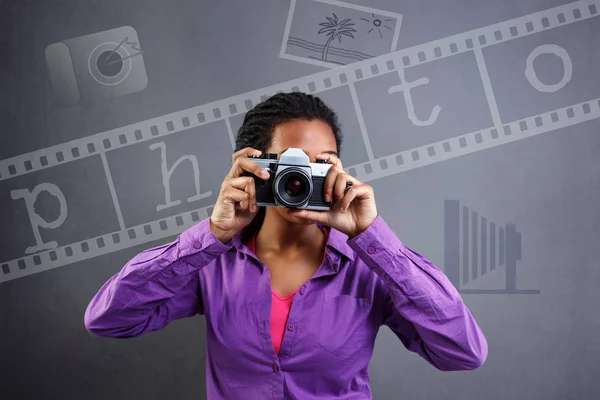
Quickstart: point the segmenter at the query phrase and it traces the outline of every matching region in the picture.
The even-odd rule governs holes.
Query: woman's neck
[[[265,215],[262,225],[256,236],[256,243],[262,252],[273,252],[282,255],[292,255],[309,250],[323,249],[325,245],[324,236],[316,223],[307,225],[293,223],[273,212],[267,209]]]

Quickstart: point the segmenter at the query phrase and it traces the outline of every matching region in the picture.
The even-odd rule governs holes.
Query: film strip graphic
[[[460,293],[469,294],[540,294],[541,290],[533,289],[517,289],[517,261],[521,260],[522,238],[515,224],[497,224],[465,205],[461,205],[459,200],[445,200],[444,245],[444,272]],[[500,267],[505,267],[505,279],[503,283],[504,288],[486,289],[464,288],[464,286],[481,278]]]
[[[479,54],[483,48],[599,16],[600,1],[580,1],[524,16],[344,66],[151,119],[6,159],[0,161],[0,182],[85,158],[100,155],[110,187],[111,178],[106,159],[106,154],[117,149],[171,135],[221,120],[227,126],[230,140],[234,144],[234,138],[229,118],[243,114],[259,102],[278,92],[301,91],[309,93],[319,93],[342,87],[349,87],[360,123],[362,119],[354,84],[391,72],[403,73],[404,69],[466,52],[474,52],[481,70]],[[347,172],[364,182],[407,171],[492,147],[570,126],[600,117],[600,98],[502,124],[491,91],[486,90],[494,122],[493,127],[464,134],[456,137],[378,158],[373,157],[364,123],[360,124],[369,161],[344,168]],[[200,208],[126,228],[121,215],[119,219],[120,230],[59,247],[56,243],[47,243],[48,247],[34,254],[0,263],[0,283],[178,234],[212,213],[212,206]],[[481,74],[485,87],[489,87],[489,78],[486,86],[485,74]],[[111,186],[115,204],[117,199]],[[121,210],[116,203],[114,209]]]

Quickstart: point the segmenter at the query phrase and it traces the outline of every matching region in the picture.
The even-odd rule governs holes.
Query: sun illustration
[[[381,28],[386,28],[384,29],[392,30],[393,29],[384,23],[394,21],[394,19],[388,19],[382,20],[381,18],[377,18],[374,13],[373,15],[372,13],[372,19],[360,18],[360,19],[369,23],[369,24],[373,25],[371,28],[367,33],[370,33],[376,29],[377,29],[378,32],[381,39],[382,37],[382,32]]]

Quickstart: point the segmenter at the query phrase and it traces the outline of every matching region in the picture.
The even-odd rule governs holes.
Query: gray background
[[[595,120],[369,182],[375,189],[379,212],[405,243],[443,268],[444,254],[444,200],[458,199],[499,225],[514,221],[523,238],[522,258],[518,263],[519,287],[541,289],[538,295],[462,295],[488,340],[489,354],[485,365],[474,372],[439,372],[413,353],[407,352],[388,328],[381,329],[371,364],[372,389],[376,399],[591,399],[600,397],[600,316],[597,309],[600,302],[600,211],[600,122]],[[286,0],[234,1],[138,1],[0,1],[0,159],[6,158],[321,71],[326,68],[278,58],[290,3]],[[83,311],[99,287],[139,251],[171,240],[175,236],[0,284],[0,396],[4,399],[204,399],[205,363],[204,319],[200,317],[177,321],[160,331],[136,339],[118,340],[93,337],[83,326]],[[503,123],[600,97],[600,20],[595,18],[483,49]],[[408,121],[401,95],[387,96],[387,88],[398,83],[398,74],[382,75],[356,85],[375,158],[490,126],[492,122],[472,53],[465,53],[406,69],[409,81],[426,75],[431,82],[412,93],[418,117],[425,120],[434,104],[443,107],[435,125],[418,129]],[[91,157],[0,182],[0,263],[24,256],[24,248],[32,244],[31,227],[22,201],[11,200],[9,191],[51,181],[60,186],[69,204],[69,217],[59,229],[42,231],[43,238],[63,245],[119,229],[99,157]],[[136,28],[149,81],[144,91],[67,107],[58,104],[49,80],[43,51],[49,44],[126,25]],[[382,0],[356,3],[404,15],[398,43],[400,49],[553,7],[568,1]],[[157,212],[154,206],[165,201],[157,158],[146,142],[106,153],[127,227],[214,203],[215,195],[190,204],[184,201],[195,192],[184,169],[174,174],[172,198],[183,200],[182,205]],[[192,153],[199,158],[202,188],[216,193],[230,162],[231,146],[222,122],[195,128],[163,138],[172,153],[170,160]],[[538,44],[558,43],[568,51],[573,63],[573,79],[562,90],[548,95],[535,91],[523,76],[526,57]],[[346,87],[323,92],[321,97],[339,111],[346,136],[342,152],[345,167],[368,160]],[[563,67],[551,56],[540,56],[535,64],[540,80],[551,83],[560,80]],[[58,206],[52,198],[41,198],[35,209],[49,221],[56,217]],[[240,117],[230,120],[235,129],[242,122]]]

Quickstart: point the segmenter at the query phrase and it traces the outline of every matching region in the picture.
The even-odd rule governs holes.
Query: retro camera
[[[324,201],[324,185],[327,174],[331,165],[325,160],[319,160],[315,163],[310,163],[308,155],[300,148],[289,148],[277,159],[279,155],[272,153],[265,153],[258,156],[249,156],[253,161],[269,172],[270,178],[265,180],[245,171],[243,176],[250,176],[254,177],[256,192],[256,205],[261,206],[274,206],[290,208],[303,208],[313,210],[330,210],[332,203]],[[349,181],[347,187],[352,186]]]
[[[137,33],[133,27],[126,26],[73,38],[48,45],[45,51],[48,73],[57,99],[63,106],[75,106],[83,100],[88,101],[100,100],[136,92],[143,90],[147,85],[148,80]]]

